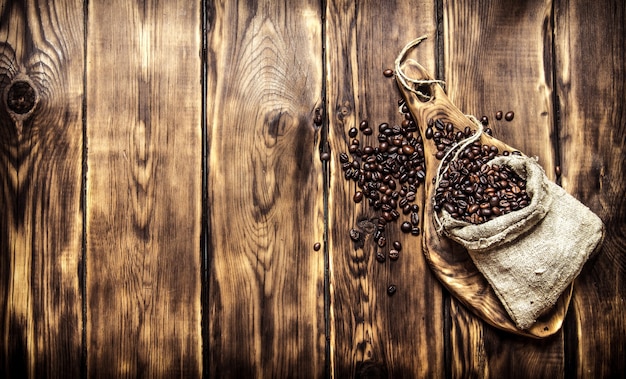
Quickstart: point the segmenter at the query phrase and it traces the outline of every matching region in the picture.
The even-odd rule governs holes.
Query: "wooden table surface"
[[[626,371],[626,180],[626,67],[626,5],[622,0],[430,1],[261,0],[247,1],[0,0],[0,377],[155,377],[266,378],[571,377],[598,378],[621,377]],[[578,276],[564,325],[554,336],[539,340],[513,335],[489,326],[449,294],[431,272],[423,256],[420,238],[388,228],[388,241],[400,240],[404,247],[399,261],[376,262],[373,244],[354,247],[348,231],[377,214],[368,205],[353,203],[354,183],[344,180],[338,156],[347,150],[348,130],[366,119],[372,124],[401,122],[397,104],[400,93],[393,78],[382,76],[407,42],[425,33],[430,37],[410,54],[445,84],[449,97],[464,113],[490,117],[494,136],[538,159],[550,177],[597,214],[607,226],[604,245]],[[495,121],[496,111],[515,111],[512,122]],[[394,296],[386,295],[391,283],[398,288]],[[323,152],[330,152],[330,162],[319,159]]]

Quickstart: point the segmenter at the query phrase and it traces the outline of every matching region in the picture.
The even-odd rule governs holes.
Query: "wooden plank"
[[[626,107],[623,99],[626,88],[626,69],[624,65],[626,54],[626,5],[621,1],[556,1],[555,9],[557,74],[556,81],[561,116],[559,126],[562,181],[563,187],[600,216],[605,224],[606,232],[603,247],[596,257],[589,262],[576,282],[566,337],[569,363],[567,377],[598,378],[621,377],[626,370],[625,354],[626,340],[626,306],[624,302],[626,266],[626,202],[624,197],[626,169],[625,163],[626,151]]]
[[[314,243],[324,243],[324,182],[318,149],[321,139],[321,129],[313,124],[315,109],[321,106],[322,80],[321,12],[318,0],[281,3],[268,0],[255,2],[208,2],[207,104],[208,143],[209,295],[207,312],[208,332],[208,373],[210,377],[323,377],[325,368],[324,280],[324,250],[314,251]]]
[[[69,0],[51,3],[46,1],[0,1],[0,92],[3,101],[0,107],[0,279],[0,377],[79,377],[81,373],[82,314],[80,281],[82,228],[81,196],[82,144],[82,108],[84,51],[82,2]]]
[[[89,377],[139,376],[158,377],[200,377],[202,370],[201,312],[201,251],[200,247],[202,183],[201,82],[201,32],[200,1],[97,2],[89,2],[87,54],[87,123],[88,157],[86,228],[87,248],[87,364]]]
[[[444,1],[444,74],[450,98],[463,112],[477,116],[487,116],[495,137],[531,156],[537,156],[550,178],[554,178],[555,152],[552,140],[554,117],[552,98],[552,52],[551,3],[537,0],[521,2],[511,1],[493,1],[477,3],[470,1]],[[549,339],[539,340],[513,336],[490,327],[477,318],[453,298],[450,305],[451,324],[451,369],[453,377],[557,377],[562,375],[564,367],[562,330]],[[514,111],[513,121],[496,120],[496,111]]]
[[[386,227],[387,246],[378,250],[367,222],[381,215],[365,202],[354,204],[352,198],[358,187],[353,181],[345,181],[338,157],[340,153],[348,153],[349,130],[367,119],[374,132],[371,136],[357,135],[363,145],[378,146],[377,136],[379,123],[401,124],[402,117],[398,112],[398,101],[401,97],[394,80],[383,76],[384,69],[393,69],[394,60],[406,43],[424,34],[429,34],[430,38],[416,49],[414,57],[435,73],[435,5],[431,2],[374,2],[328,1],[326,12],[326,41],[327,89],[329,124],[329,142],[332,153],[329,204],[329,215],[331,306],[331,375],[338,378],[359,377],[440,377],[444,375],[444,308],[441,287],[428,268],[421,250],[421,238],[401,233],[398,222]],[[377,251],[387,251],[396,239],[404,245],[399,260],[380,263],[375,259]],[[349,235],[351,228],[361,229],[365,236],[364,244],[354,244]],[[388,297],[387,287],[395,284],[398,292]],[[421,206],[425,198],[420,191],[415,202]]]

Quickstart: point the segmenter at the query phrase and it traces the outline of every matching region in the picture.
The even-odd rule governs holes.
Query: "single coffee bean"
[[[411,155],[415,150],[415,148],[409,145],[404,145],[402,148],[402,150],[403,154],[407,155]]]
[[[329,161],[330,159],[330,154],[328,152],[324,152],[320,154],[320,160],[323,161]]]
[[[411,234],[414,236],[419,236],[420,232],[420,228],[418,227],[413,227],[411,230]]]
[[[412,208],[411,210],[411,204],[408,204],[402,208],[402,212],[403,214],[407,215],[411,212]]]
[[[372,129],[368,127],[368,128],[363,129],[362,132],[364,135],[368,136],[373,134],[373,130]]]
[[[393,244],[392,243],[394,249],[400,251],[402,250],[402,245],[400,241],[394,241]]]
[[[497,120],[501,120],[503,116],[503,112],[501,111],[497,111],[495,117]]]
[[[392,77],[394,74],[393,70],[389,69],[387,69],[383,71],[383,75],[386,77]]]
[[[481,124],[486,125],[484,126],[488,125],[489,121],[487,116],[482,116],[480,120]]]
[[[363,199],[363,193],[360,191],[358,191],[354,193],[353,200],[356,203],[360,203]]]
[[[396,293],[397,289],[395,285],[389,285],[387,289],[387,293],[389,296],[393,296]]]
[[[355,128],[353,127],[349,129],[348,134],[350,138],[355,138],[357,136],[358,132],[359,131]]]
[[[411,223],[415,226],[419,225],[419,215],[417,213],[413,212],[412,212],[410,217]]]
[[[447,202],[443,204],[444,209],[449,213],[451,214],[456,213],[456,208],[451,204]]]
[[[377,241],[378,246],[382,248],[383,247],[386,245],[386,238],[384,237],[380,237]]]
[[[376,260],[381,263],[384,263],[386,261],[386,257],[384,252],[382,251],[378,251],[376,254]]]
[[[389,255],[388,253],[390,259],[395,261],[396,260],[399,258],[399,251],[394,249],[393,249],[389,251]]]
[[[410,222],[406,222],[406,221],[401,224],[401,231],[405,233],[407,233],[411,232],[412,226]]]
[[[512,111],[510,111],[506,113],[504,117],[506,121],[512,121],[514,117],[514,112]]]
[[[425,137],[428,139],[432,139],[433,137],[433,129],[431,127],[427,127],[425,133]]]
[[[345,163],[349,161],[349,156],[345,153],[341,153],[339,157],[339,159],[341,163]]]
[[[313,246],[314,251],[319,251],[321,247],[321,244],[318,242],[316,242]]]

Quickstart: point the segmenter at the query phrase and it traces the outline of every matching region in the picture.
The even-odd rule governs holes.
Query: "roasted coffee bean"
[[[467,212],[471,214],[476,213],[480,208],[478,204],[469,204],[467,208]]]
[[[432,139],[433,137],[433,129],[431,127],[427,127],[425,133],[425,137],[428,139]]]
[[[341,153],[339,157],[339,159],[341,163],[345,163],[349,161],[349,156],[345,153]]]
[[[384,237],[380,237],[377,241],[378,246],[382,248],[383,247],[386,245],[386,238]]]
[[[407,233],[411,232],[412,226],[410,222],[406,222],[406,221],[401,224],[401,231],[405,233]]]
[[[414,201],[416,197],[416,196],[415,192],[412,191],[408,191],[406,195],[406,199],[410,202]]]
[[[420,233],[420,228],[418,227],[413,227],[411,230],[411,234],[414,236],[418,236]]]
[[[512,121],[514,117],[514,112],[512,111],[507,112],[504,116],[505,120],[508,121]]]
[[[355,128],[353,127],[349,129],[348,134],[350,138],[355,138],[357,136],[358,132],[359,131]]]
[[[402,245],[400,241],[394,241],[392,245],[395,250],[400,251],[402,250]]]
[[[320,160],[323,161],[329,161],[330,159],[330,154],[327,152],[322,152],[320,155]]]
[[[383,71],[383,75],[386,77],[392,77],[394,74],[393,70],[389,69],[387,69]]]
[[[388,255],[390,259],[395,261],[396,260],[399,258],[399,251],[394,249],[393,249],[391,250],[390,250]]]
[[[387,293],[389,296],[393,296],[396,293],[397,289],[395,285],[389,285],[387,289]]]
[[[412,212],[410,218],[411,223],[415,226],[419,225],[419,217],[418,213],[414,212]]]
[[[319,251],[321,247],[321,244],[318,242],[316,242],[313,246],[314,251]]]
[[[353,201],[356,203],[360,203],[363,199],[363,193],[360,191],[356,191],[353,197]]]
[[[495,115],[496,120],[501,120],[503,116],[503,112],[501,111],[497,111]]]
[[[488,125],[489,121],[487,116],[482,116],[480,120],[481,124],[486,125],[484,126]]]
[[[386,260],[386,256],[384,252],[382,251],[378,251],[376,254],[376,260],[381,263],[384,263]]]
[[[415,152],[415,148],[412,146],[408,145],[404,145],[402,148],[402,150],[403,154],[408,155],[410,155]]]
[[[366,120],[362,120],[359,125],[359,129],[362,131],[369,127],[369,122]]]
[[[447,202],[443,204],[443,208],[449,213],[451,214],[456,213],[456,207],[453,205]]]

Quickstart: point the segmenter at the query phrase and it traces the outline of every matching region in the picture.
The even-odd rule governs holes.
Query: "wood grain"
[[[556,154],[554,136],[554,116],[552,97],[552,50],[551,3],[544,1],[484,1],[479,4],[469,1],[444,1],[443,36],[446,88],[453,103],[465,113],[479,117],[487,115],[496,138],[518,149],[527,155],[538,157],[549,178],[555,179]],[[525,341],[506,333],[497,331],[484,324],[476,322],[463,306],[453,300],[451,305],[452,325],[452,371],[454,376],[509,377],[555,377],[564,370],[562,331],[546,341]],[[495,120],[496,111],[515,111],[514,119],[510,122]],[[478,365],[467,352],[480,352],[481,359]],[[505,361],[509,355],[515,357],[515,362]]]
[[[83,57],[82,1],[59,1],[52,3],[45,1],[0,1],[0,10],[0,128],[0,377],[79,377],[81,373],[81,350],[82,326],[81,303],[82,296],[78,274],[81,268],[82,213],[81,206]]]
[[[569,365],[566,374],[572,377],[621,377],[625,371],[626,325],[624,295],[626,291],[626,203],[624,196],[626,168],[626,109],[623,99],[626,92],[626,28],[626,5],[620,1],[604,1],[592,3],[584,1],[555,1],[555,24],[557,72],[556,80],[560,111],[559,134],[563,187],[600,216],[605,223],[606,233],[604,244],[596,259],[589,262],[576,283],[566,337]]]
[[[367,2],[333,1],[327,3],[326,39],[327,89],[329,124],[329,142],[332,152],[329,212],[331,307],[331,376],[339,378],[358,377],[435,377],[444,375],[444,352],[443,295],[439,284],[428,269],[421,251],[421,239],[401,234],[398,223],[386,229],[388,245],[395,240],[401,241],[403,248],[399,261],[381,264],[375,260],[376,249],[372,234],[366,234],[363,246],[353,243],[348,234],[351,228],[366,230],[362,225],[379,215],[364,203],[354,204],[352,200],[357,185],[344,180],[338,157],[340,153],[347,152],[349,141],[348,130],[359,125],[361,120],[368,120],[375,132],[371,137],[359,136],[365,144],[377,145],[376,136],[379,123],[386,122],[392,125],[401,123],[397,100],[401,97],[393,79],[382,76],[385,69],[392,69],[396,56],[407,42],[423,34],[431,34],[431,38],[417,54],[433,70],[435,65],[435,5],[429,2]],[[395,284],[398,292],[391,297],[386,294],[387,286]],[[415,202],[421,206],[424,200],[421,192]]]
[[[320,378],[325,372],[324,273],[324,250],[314,251],[315,242],[324,243],[324,180],[320,158],[321,129],[314,125],[315,109],[321,107],[322,93],[321,10],[317,1],[277,3],[269,0],[254,2],[211,2],[208,9],[207,96],[208,153],[209,288],[207,314],[208,376],[213,377],[287,377]]]
[[[87,26],[87,143],[88,155],[86,235],[87,241],[87,338],[86,342],[88,377],[200,377],[202,370],[201,324],[201,252],[200,248],[202,171],[201,104],[201,72],[200,1],[97,2],[89,2]]]

